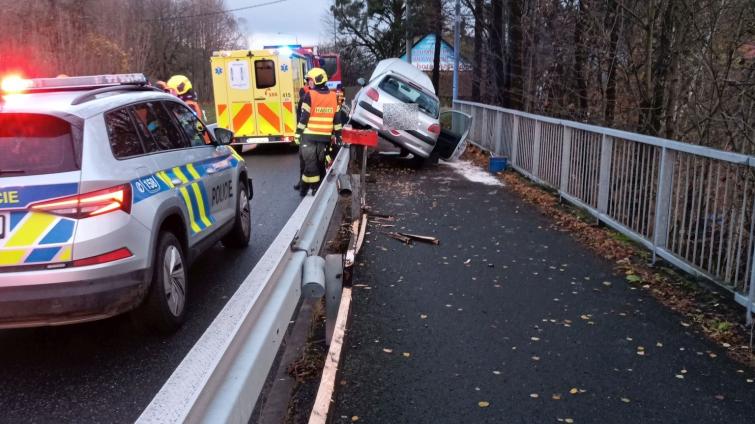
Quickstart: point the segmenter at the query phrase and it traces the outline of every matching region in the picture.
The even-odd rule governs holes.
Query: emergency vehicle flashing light
[[[16,93],[28,91],[40,91],[49,90],[102,87],[118,85],[146,85],[148,82],[146,77],[142,74],[138,73],[132,74],[116,74],[85,76],[29,79],[24,79],[16,75],[12,75],[3,79],[0,88],[4,93]]]
[[[0,91],[7,93],[15,93],[24,91],[31,87],[32,83],[31,80],[25,79],[17,75],[10,75],[10,76],[3,78],[0,84]]]

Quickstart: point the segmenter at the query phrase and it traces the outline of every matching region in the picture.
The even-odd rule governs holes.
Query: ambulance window
[[[276,69],[274,60],[264,59],[255,61],[255,71],[256,87],[259,89],[263,89],[272,87],[276,85],[276,77],[275,73]]]
[[[71,125],[66,121],[50,115],[17,113],[0,113],[0,178],[10,176],[47,174],[78,170]]]
[[[174,124],[166,110],[158,103],[146,103],[134,106],[133,110],[139,127],[147,143],[153,142],[158,150],[167,150],[180,149],[190,147],[188,143],[181,134],[178,129]]]
[[[106,113],[105,118],[110,145],[114,156],[119,159],[123,159],[144,154],[144,148],[142,144],[135,125],[127,108]]]
[[[202,146],[206,144],[203,132],[198,131],[203,126],[195,114],[195,113],[186,107],[176,102],[166,102],[165,105],[174,117],[193,147]]]

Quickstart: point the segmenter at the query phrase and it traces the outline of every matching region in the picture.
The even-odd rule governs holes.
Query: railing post
[[[613,152],[613,138],[604,134],[603,134],[601,142],[601,147],[599,176],[598,197],[598,210],[602,213],[607,214],[610,195],[611,171]]]
[[[676,153],[672,150],[662,147],[661,161],[659,171],[658,186],[656,192],[656,204],[654,228],[653,243],[653,263],[656,263],[657,252],[658,248],[665,248],[667,244],[670,216],[670,211],[673,183],[673,173]]]
[[[560,188],[560,192],[564,193],[568,193],[568,185],[570,177],[571,154],[572,128],[568,127],[564,127],[563,130],[561,163]]]
[[[541,123],[538,119],[535,123],[534,138],[533,143],[532,170],[532,174],[537,178],[539,178],[539,169],[541,141]]]
[[[491,140],[488,139],[488,129],[487,116],[488,108],[482,108],[482,133],[481,137],[485,141],[481,141],[481,145],[489,150],[491,149]]]
[[[496,139],[495,150],[495,154],[498,156],[504,156],[503,147],[503,113],[497,110],[495,111],[496,115],[495,134]]]
[[[517,153],[518,149],[519,117],[518,115],[513,115],[512,141],[511,163],[518,166]]]

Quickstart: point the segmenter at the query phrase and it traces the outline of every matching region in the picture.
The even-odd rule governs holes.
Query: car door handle
[[[179,179],[172,179],[171,182],[176,188],[184,183]]]
[[[211,175],[216,173],[217,171],[215,169],[211,169],[211,168],[206,170],[206,174]]]

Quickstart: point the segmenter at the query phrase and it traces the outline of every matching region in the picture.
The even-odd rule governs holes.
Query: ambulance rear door
[[[286,68],[286,75],[290,77],[290,64],[281,64],[278,56],[271,55],[269,56],[259,56],[251,58],[251,71],[253,75],[254,105],[254,110],[256,121],[257,135],[261,137],[273,137],[282,135],[282,97],[280,87],[282,76],[279,70],[281,66]]]
[[[216,109],[218,126],[232,130],[237,138],[257,136],[257,127],[254,115],[254,104],[255,92],[251,59],[246,56],[234,56],[218,58],[219,64],[213,66],[213,83],[226,88],[226,103],[219,103],[216,96]]]

